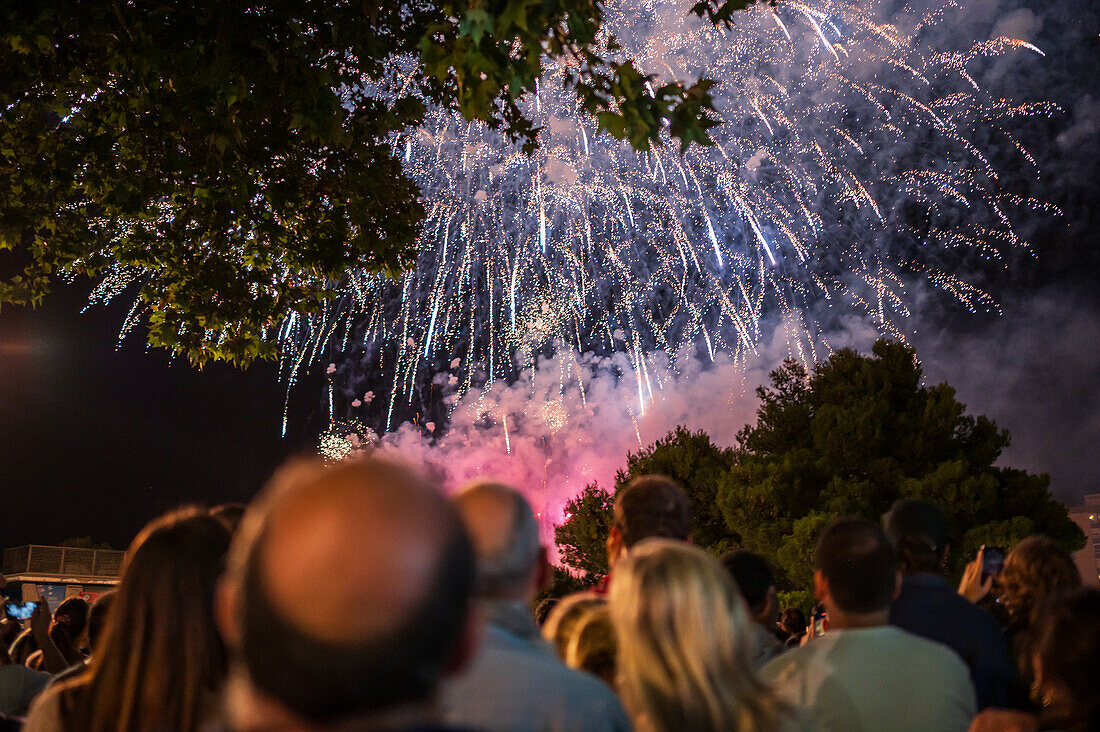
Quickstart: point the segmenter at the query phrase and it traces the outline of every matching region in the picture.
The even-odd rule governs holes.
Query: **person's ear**
[[[237,649],[241,646],[242,633],[239,610],[240,602],[240,584],[236,579],[230,578],[229,573],[223,573],[219,579],[215,591],[215,620],[223,640],[230,649]]]
[[[820,570],[815,570],[814,575],[814,596],[818,601],[825,602],[830,595],[828,583],[822,571]]]
[[[616,523],[611,528],[606,544],[609,569],[613,567],[623,550],[623,545],[621,531]]]

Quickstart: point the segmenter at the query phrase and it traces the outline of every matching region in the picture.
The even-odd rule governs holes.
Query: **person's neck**
[[[835,607],[828,607],[828,621],[830,629],[864,629],[888,625],[889,615],[889,608],[866,613],[858,613],[845,611]]]
[[[278,701],[258,690],[248,678],[247,671],[236,667],[231,673],[226,686],[226,701],[231,728],[237,732],[258,732],[275,729],[298,730],[302,732],[340,732],[344,730],[377,729],[395,729],[428,727],[440,724],[442,713],[435,697],[357,716],[348,717],[329,724],[319,724],[303,719]]]

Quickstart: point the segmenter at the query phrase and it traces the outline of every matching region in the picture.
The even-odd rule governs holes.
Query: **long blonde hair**
[[[734,730],[745,732],[776,730],[788,709],[756,675],[753,665],[754,642],[746,606],[733,580],[715,558],[688,543],[663,539],[648,539],[636,544],[614,569],[609,592],[610,611],[618,645],[618,689],[639,730]]]

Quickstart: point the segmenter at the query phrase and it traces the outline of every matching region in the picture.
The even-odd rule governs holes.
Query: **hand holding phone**
[[[8,616],[15,620],[24,621],[29,619],[35,610],[36,603],[32,601],[21,603],[8,600],[4,606]]]

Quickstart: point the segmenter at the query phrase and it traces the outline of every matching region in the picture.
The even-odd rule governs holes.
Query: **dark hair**
[[[754,613],[760,611],[767,600],[769,588],[775,586],[775,581],[772,573],[763,557],[751,552],[742,550],[736,550],[727,553],[722,557],[721,561],[736,583],[747,603]]]
[[[89,607],[87,601],[82,598],[74,597],[65,600],[53,611],[53,625],[63,625],[65,630],[74,641],[81,635],[87,624],[88,611]]]
[[[842,518],[831,523],[823,532],[818,542],[814,562],[828,583],[830,593],[839,608],[847,612],[866,613],[885,609],[892,601],[896,585],[897,559],[894,548],[881,528],[874,524],[857,518]]]
[[[1097,683],[1097,674],[1100,669],[1100,590],[1092,588],[1081,588],[1057,594],[1045,603],[1036,617],[1037,630],[1034,650],[1040,661],[1044,688],[1052,682],[1070,695],[1045,715],[1060,718],[1043,720],[1060,729],[1075,730],[1100,730],[1100,687]]]
[[[902,571],[907,574],[940,571],[947,544],[947,524],[942,512],[937,505],[929,501],[918,499],[899,499],[882,518],[883,529],[895,546]]]
[[[228,502],[214,506],[209,509],[209,515],[221,521],[226,527],[231,535],[235,533],[245,513],[247,507],[244,503]]]
[[[629,547],[646,538],[659,537],[687,540],[691,526],[691,509],[688,499],[678,484],[668,477],[657,475],[644,475],[636,478],[616,493],[614,508],[615,523],[621,534],[624,546]]]
[[[106,625],[88,673],[61,687],[63,715],[68,728],[98,732],[157,729],[192,730],[201,726],[209,698],[220,692],[226,673],[226,653],[214,621],[214,587],[223,569],[230,538],[224,525],[199,508],[184,508],[148,523],[134,540],[126,554],[122,577],[108,614]]]
[[[77,597],[65,599],[55,610],[48,632],[59,652],[70,665],[81,661],[85,658],[80,651],[78,644],[79,639],[87,625],[88,605],[84,599]]]
[[[781,618],[781,623],[786,630],[794,635],[798,635],[805,632],[808,624],[805,615],[801,609],[796,607],[790,607],[783,611]]]
[[[340,643],[318,640],[299,629],[273,606],[263,585],[260,568],[264,542],[261,532],[245,564],[242,587],[243,603],[243,634],[240,652],[254,684],[304,718],[323,723],[429,698],[441,681],[447,665],[454,657],[469,613],[470,598],[475,586],[476,562],[473,549],[458,516],[454,514],[429,591],[398,627],[379,637]]]
[[[94,652],[97,647],[108,617],[108,612],[116,595],[115,590],[101,594],[90,608],[88,614],[88,649]]]
[[[559,602],[559,598],[555,597],[547,597],[538,603],[535,609],[534,614],[536,625],[541,628],[545,622],[550,613]]]

